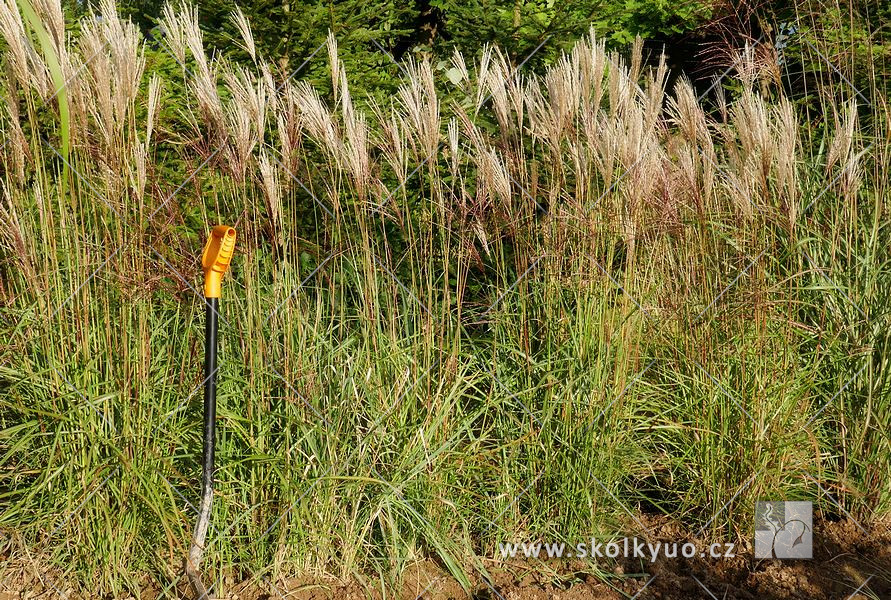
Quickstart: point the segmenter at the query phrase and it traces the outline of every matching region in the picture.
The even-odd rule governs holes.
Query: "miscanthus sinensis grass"
[[[399,90],[386,104],[355,96],[333,36],[329,37],[330,92],[287,78],[258,55],[248,21],[237,10],[233,16],[248,65],[206,51],[194,7],[165,7],[157,48],[177,58],[179,79],[148,67],[146,42],[108,0],[68,34],[58,4],[47,0],[32,6],[49,37],[39,45],[14,2],[0,2],[0,34],[3,38],[0,242],[3,344],[0,359],[0,521],[8,552],[36,556],[98,590],[136,589],[145,573],[164,587],[175,580],[189,537],[198,490],[202,329],[198,258],[207,226],[223,221],[239,229],[238,252],[222,305],[218,490],[206,558],[211,578],[289,573],[380,574],[378,581],[395,582],[410,562],[432,555],[462,580],[485,564],[497,541],[638,532],[637,512],[660,511],[722,539],[749,535],[752,502],[764,497],[814,500],[826,513],[840,513],[820,486],[862,520],[889,508],[887,207],[888,123],[886,111],[828,97],[816,136],[752,51],[740,54],[734,87],[702,102],[685,78],[672,79],[663,59],[645,60],[638,42],[624,58],[592,33],[542,74],[519,73],[495,47],[474,58],[455,54],[448,81],[428,61],[407,62]],[[54,88],[49,53],[67,84]],[[60,120],[61,96],[71,118]]]

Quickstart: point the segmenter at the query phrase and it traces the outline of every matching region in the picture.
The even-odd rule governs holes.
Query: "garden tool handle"
[[[208,591],[201,580],[199,569],[210,520],[213,496],[215,444],[216,396],[218,312],[221,292],[221,281],[229,266],[234,252],[236,233],[234,228],[223,225],[214,226],[202,252],[202,266],[205,274],[204,293],[206,300],[204,387],[204,438],[202,468],[202,489],[196,524],[188,554],[185,560],[184,570],[199,600],[208,600]]]
[[[202,265],[205,275],[204,292],[205,298],[221,298],[221,281],[228,268],[233,255],[236,237],[236,232],[234,228],[224,225],[217,225],[211,230],[211,234],[205,245],[202,256]]]

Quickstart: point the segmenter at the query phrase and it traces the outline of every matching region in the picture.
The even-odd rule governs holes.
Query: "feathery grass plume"
[[[345,129],[349,127],[351,122],[355,122],[357,117],[355,108],[353,104],[345,72],[340,69],[340,80],[337,85],[339,89],[338,95],[342,120]],[[346,165],[349,170],[352,165]]]
[[[278,171],[269,157],[265,149],[262,149],[259,154],[258,161],[259,178],[264,194],[267,209],[271,222],[273,233],[273,243],[278,247],[282,245],[283,228],[282,199]]]
[[[286,172],[292,171],[295,156],[294,152],[295,144],[292,139],[289,125],[287,121],[287,117],[282,110],[274,110],[276,125],[276,129],[278,144],[278,148],[281,158],[282,165]],[[287,194],[290,189],[290,177],[285,177],[282,186],[283,193]]]
[[[699,156],[698,147],[687,140],[680,137],[672,137],[667,142],[667,151],[674,160],[672,166],[665,169],[670,170],[668,192],[672,200],[676,202],[689,199],[696,206],[703,206],[704,195],[700,178],[702,163]]]
[[[490,197],[500,199],[502,214],[511,217],[511,193],[510,176],[501,158],[496,150],[490,147],[476,154],[475,159],[479,171]]]
[[[171,13],[172,20],[168,22],[165,15],[165,30],[175,31],[171,39],[183,41],[184,47],[188,49],[196,64],[189,82],[198,104],[199,111],[206,127],[208,137],[212,146],[214,141],[225,139],[227,134],[226,125],[227,115],[217,90],[217,65],[209,62],[203,46],[203,35],[198,24],[197,7],[180,6],[178,13]]]
[[[790,227],[794,226],[798,219],[800,181],[799,183],[797,159],[801,154],[800,147],[799,128],[793,105],[787,98],[782,97],[772,109],[772,115],[776,161],[774,168],[776,180],[775,185],[775,192],[778,198],[785,206],[786,214]]]
[[[825,172],[828,178],[836,164],[846,163],[852,151],[854,140],[854,135],[857,123],[857,110],[856,100],[851,99],[845,104],[840,117],[838,109],[833,106],[833,111],[834,135],[829,145],[825,165]]]
[[[323,165],[328,174],[323,184],[335,214],[341,210],[341,200],[339,175],[344,168],[342,161],[343,153],[342,149],[343,143],[340,131],[334,119],[317,91],[305,81],[299,81],[294,88],[296,106],[308,138],[315,142],[327,158]]]
[[[479,58],[476,62],[476,79],[475,86],[471,89],[475,89],[475,109],[474,114],[478,114],[486,100],[487,96],[487,90],[485,83],[488,79],[491,66],[495,50],[490,44],[485,44],[482,49]]]
[[[612,174],[605,176],[603,170],[603,161],[598,148],[590,144],[586,138],[582,137],[567,142],[566,154],[572,159],[567,172],[568,178],[572,183],[572,206],[569,210],[575,214],[584,214],[606,190],[608,185],[606,181],[612,179]]]
[[[559,154],[561,138],[561,131],[558,123],[554,121],[554,114],[549,108],[548,103],[537,80],[529,80],[525,88],[524,97],[526,105],[526,111],[529,121],[529,129],[534,139],[539,139],[546,143],[551,150],[553,154]]]
[[[526,120],[525,109],[526,104],[524,95],[525,91],[525,84],[523,74],[514,72],[513,76],[507,78],[507,91],[515,119],[515,130],[518,135],[518,139],[520,139],[523,131]]]
[[[188,10],[182,2],[175,7],[171,2],[165,2],[162,8],[160,22],[160,30],[168,48],[174,57],[181,66],[185,66],[187,49],[185,37],[185,32],[181,22],[179,14],[184,10]]]
[[[844,167],[842,175],[837,184],[840,191],[840,197],[852,203],[856,200],[856,196],[866,172],[861,160],[866,151],[862,151],[858,153],[852,153]]]
[[[372,102],[371,108],[381,132],[376,138],[376,147],[382,154],[386,162],[392,170],[400,187],[404,185],[407,179],[408,167],[408,149],[406,143],[407,131],[408,127],[399,111],[391,105],[387,111]]]
[[[261,67],[259,78],[242,67],[238,66],[233,69],[231,67],[224,70],[223,77],[231,96],[231,102],[246,113],[251,119],[254,130],[254,135],[258,140],[263,138],[266,126],[267,107],[271,104],[268,100],[275,92],[274,87],[270,88],[270,77],[268,69]]]
[[[343,162],[352,178],[354,190],[360,203],[365,203],[368,199],[368,188],[371,181],[371,162],[368,150],[368,143],[369,133],[365,115],[357,114],[344,124],[344,136],[345,140],[343,145],[344,155]]]
[[[731,121],[740,144],[743,160],[750,160],[754,162],[761,162],[764,167],[769,166],[772,158],[773,145],[771,135],[771,126],[768,106],[762,97],[748,90],[742,94],[739,100],[735,102],[731,110]]]
[[[480,215],[473,215],[473,216],[470,222],[470,227],[474,234],[475,234],[487,256],[491,256],[492,252],[491,253],[488,237]],[[481,206],[485,203],[481,199],[483,192],[478,192],[476,203],[477,206]]]
[[[719,161],[716,142],[712,133],[712,128],[708,124],[715,125],[708,118],[706,128],[700,132],[701,140],[697,146],[696,159],[699,165],[701,182],[697,189],[699,206],[713,206]]]
[[[453,50],[451,58],[451,63],[456,75],[455,77],[451,78],[452,82],[457,85],[468,94],[470,93],[470,77],[463,54],[457,48]]]
[[[499,131],[502,143],[507,147],[513,138],[518,144],[524,123],[524,108],[525,104],[523,78],[511,66],[503,52],[497,48],[493,48],[493,54],[485,73],[485,78],[478,81],[478,86],[483,86],[492,102],[492,109],[500,126]]]
[[[145,194],[145,190],[147,179],[147,168],[148,158],[146,148],[146,144],[137,140],[132,145],[132,154],[130,158],[127,162],[129,169],[128,173],[131,192],[140,207],[142,206]]]
[[[720,114],[722,123],[727,123],[728,119],[728,103],[722,80],[721,78],[716,76],[712,81],[712,88],[714,89],[715,97],[715,104]]]
[[[448,122],[447,127],[447,136],[449,143],[449,162],[451,174],[453,178],[457,175],[460,158],[459,132],[458,123],[455,117],[451,117]]]
[[[590,147],[596,147],[600,134],[601,120],[604,113],[602,106],[604,93],[604,79],[606,71],[607,59],[605,42],[596,38],[593,29],[589,32],[588,39],[580,41],[575,50],[578,54],[578,67],[582,80],[579,85],[582,95],[580,102],[579,124],[586,143]]]
[[[625,125],[623,121],[605,112],[601,118],[594,120],[593,127],[586,131],[586,142],[594,151],[592,155],[601,179],[603,190],[612,189],[613,179],[619,175],[616,171],[620,156],[620,147],[625,136]]]
[[[299,81],[294,88],[295,103],[305,125],[305,129],[309,135],[334,161],[334,167],[340,170],[341,141],[338,129],[329,111],[317,91],[305,81]]]
[[[262,141],[265,133],[268,98],[274,91],[267,88],[269,84],[261,68],[261,77],[256,77],[241,66],[227,65],[223,72],[223,79],[231,97],[225,106],[227,139],[225,154],[230,171],[239,182],[243,179],[251,154],[258,143]]]
[[[673,96],[669,97],[668,108],[672,121],[679,129],[687,141],[697,144],[703,141],[708,132],[705,113],[697,99],[695,92],[688,78],[682,76],[676,83]]]
[[[636,82],[631,82],[627,68],[622,58],[617,53],[613,52],[608,55],[608,69],[609,73],[608,82],[608,93],[609,113],[611,117],[621,116],[625,111],[627,106],[632,102],[635,92],[637,89]]]
[[[255,132],[254,121],[251,116],[238,102],[232,101],[225,106],[226,128],[228,135],[225,148],[226,163],[231,174],[236,181],[243,185],[244,179],[251,154],[258,141]]]
[[[32,6],[37,15],[44,24],[57,56],[62,57],[66,53],[65,42],[65,21],[60,1],[54,0],[34,0]]]
[[[236,43],[249,54],[255,65],[257,61],[255,40],[249,22],[239,6],[236,5],[235,10],[230,14],[230,18],[238,31],[240,38]]]
[[[340,94],[341,110],[343,115],[344,133],[344,142],[342,146],[343,156],[342,163],[352,176],[355,191],[360,202],[364,203],[367,198],[367,190],[371,176],[371,162],[368,150],[368,143],[369,133],[364,114],[358,114],[353,105],[345,72],[341,71]]]
[[[23,89],[27,89],[33,86],[31,68],[33,51],[27,38],[23,21],[15,0],[0,0],[0,34],[6,43],[6,51],[5,56],[19,86]],[[42,77],[44,73],[37,74]]]
[[[581,78],[580,87],[583,94],[582,101],[583,105],[591,107],[596,110],[600,108],[600,104],[604,94],[603,81],[608,60],[604,39],[597,38],[593,25],[589,31],[587,40],[583,37],[572,51],[577,54],[578,68]]]
[[[260,73],[258,77],[258,87],[260,81],[264,87],[265,96],[269,98],[271,103],[275,103],[277,100],[277,95],[279,92],[279,86],[277,85],[275,77],[272,72],[272,68],[269,63],[265,61],[261,61],[259,64]]]
[[[65,69],[63,65],[67,64],[67,53],[62,42],[51,34],[29,0],[20,0],[20,7],[25,20],[38,38],[52,85],[46,89],[46,94],[43,98],[44,102],[49,101],[51,96],[55,97],[59,113],[59,135],[61,139],[60,153],[63,161],[61,186],[63,190],[63,195],[67,195],[70,164],[70,119],[68,93],[65,87],[66,82],[64,77]],[[61,14],[61,7],[56,11],[51,3],[39,5],[47,12],[46,18],[51,29],[59,27],[57,12]],[[64,35],[64,21],[61,26]]]
[[[734,56],[732,67],[736,73],[736,77],[742,85],[743,89],[750,92],[754,91],[756,82],[758,81],[760,73],[760,68],[757,59],[755,48],[751,44],[746,43],[743,49]]]
[[[632,81],[638,81],[641,75],[641,71],[643,64],[643,40],[641,36],[637,35],[632,43],[631,54],[631,62],[628,74],[629,79]]]
[[[737,214],[741,214],[747,222],[755,216],[754,211],[756,207],[757,181],[751,171],[751,166],[743,165],[740,170],[729,170],[723,177],[723,188],[727,198],[731,200]]]
[[[42,279],[37,273],[38,256],[33,245],[33,241],[38,240],[33,231],[26,229],[28,221],[22,223],[18,216],[16,205],[13,201],[8,188],[4,188],[3,193],[5,202],[0,205],[0,243],[0,249],[8,249],[11,256],[23,274],[34,284]]]
[[[830,143],[824,170],[827,180],[831,182],[838,177],[834,187],[839,193],[841,197],[851,200],[859,187],[859,183],[864,173],[860,163],[862,154],[856,151],[855,144],[858,115],[856,99],[851,99],[845,105],[840,119],[837,108],[834,112],[833,116],[834,124],[834,134]],[[837,175],[833,173],[837,165],[841,168],[841,172]]]
[[[151,141],[153,133],[159,113],[159,108],[161,100],[163,83],[157,74],[153,74],[148,84],[146,124],[145,143],[146,147],[151,147]]]
[[[297,170],[300,144],[302,139],[303,120],[300,112],[297,107],[296,92],[293,85],[290,81],[284,85],[277,97],[277,107],[275,111],[275,115],[278,138],[278,147],[284,168],[287,172],[292,173]],[[284,177],[282,184],[283,190],[289,190],[291,185],[291,177]]]
[[[668,98],[668,114],[670,120],[680,132],[683,140],[677,151],[679,156],[679,175],[687,188],[677,190],[679,196],[684,197],[689,190],[698,206],[703,207],[709,203],[714,191],[715,171],[718,159],[715,153],[715,146],[709,126],[709,119],[696,97],[694,89],[688,79],[682,77],[675,86],[673,95]],[[750,206],[746,204],[747,211]]]
[[[86,55],[84,47],[79,38],[75,42],[71,39],[68,55],[67,67],[69,71],[64,74],[68,97],[70,120],[70,132],[72,148],[79,145],[86,147],[92,146],[95,142],[87,138],[95,135],[93,123],[91,122],[93,97],[91,97],[92,89],[91,75],[87,65],[89,57],[96,57],[92,55]]]
[[[93,17],[83,22],[79,43],[82,55],[93,57],[85,66],[89,76],[84,83],[86,96],[92,100],[85,103],[99,133],[104,152],[114,149],[117,143],[115,134],[117,130],[115,115],[115,104],[112,97],[114,93],[112,82],[113,77],[111,59],[105,50],[106,42],[101,31],[100,19]]]
[[[421,159],[428,159],[436,153],[439,142],[440,126],[440,116],[439,99],[436,92],[432,68],[428,59],[418,62],[410,59],[406,65],[407,77],[408,81],[399,85],[397,97],[406,114],[406,120],[410,126],[409,130],[418,143],[422,151]]]
[[[330,68],[332,89],[335,103],[339,102],[339,97],[341,74],[342,65],[338,57],[338,44],[333,32],[329,31],[326,40],[326,46]]]
[[[453,109],[457,118],[461,125],[461,129],[466,137],[470,141],[469,145],[477,155],[484,153],[487,149],[488,145],[483,136],[481,129],[474,123],[472,119],[461,106],[454,106]]]
[[[145,66],[144,50],[139,30],[132,22],[119,18],[114,0],[102,0],[100,6],[102,18],[101,25],[102,36],[109,49],[112,67],[111,72],[114,90],[113,96],[117,122],[126,123],[128,113],[134,106]]]
[[[751,181],[751,188],[759,198],[759,203],[769,203],[771,167],[776,157],[776,149],[772,133],[772,127],[769,108],[762,97],[749,88],[745,88],[740,97],[732,106],[730,112],[731,129],[727,131],[731,136],[728,146],[729,161],[747,190]]]
[[[479,82],[480,87],[488,91],[487,95],[491,98],[494,113],[504,139],[508,138],[513,129],[513,121],[510,116],[511,106],[507,86],[511,71],[506,58],[500,50],[496,48],[493,53],[493,57],[490,68],[486,70],[485,79]]]
[[[2,89],[6,92],[3,96],[3,102],[8,118],[8,129],[4,128],[0,132],[8,141],[4,148],[7,156],[7,172],[13,173],[13,183],[20,186],[25,180],[25,166],[31,155],[27,140],[20,121],[21,117],[19,104],[17,76],[13,72],[11,67],[4,74],[5,82]]]
[[[559,140],[573,128],[575,117],[578,112],[581,95],[579,87],[580,81],[577,70],[577,66],[569,55],[564,54],[544,75],[544,85],[546,92],[547,109],[550,113],[549,118],[555,145],[559,148]]]
[[[668,68],[665,55],[661,54],[655,70],[649,69],[647,73],[645,89],[645,95],[646,127],[651,130],[657,127],[657,123],[660,121],[664,109],[666,92],[666,86],[668,78]]]

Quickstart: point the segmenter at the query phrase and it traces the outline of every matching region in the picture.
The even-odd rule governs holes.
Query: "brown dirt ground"
[[[789,561],[753,560],[751,542],[737,548],[737,557],[732,559],[659,559],[652,564],[629,560],[594,563],[576,560],[533,562],[526,560],[499,561],[483,559],[492,577],[488,582],[478,577],[469,593],[432,561],[419,563],[407,571],[399,594],[381,594],[375,585],[326,579],[287,578],[277,581],[274,588],[267,583],[246,582],[228,586],[222,597],[228,600],[365,600],[454,600],[470,598],[474,600],[619,600],[636,596],[641,600],[787,600],[840,600],[891,599],[891,518],[862,530],[851,521],[831,522],[817,519],[815,523],[813,560]],[[39,600],[61,597],[60,592],[40,582],[33,559],[10,559],[0,578],[0,600]],[[688,535],[679,535],[679,529],[667,519],[648,518],[646,524],[661,539],[697,542],[701,548],[707,544]],[[86,591],[60,589],[69,600],[91,600],[98,597]],[[158,590],[148,585],[139,596],[145,600],[157,600]],[[189,598],[186,586],[181,585],[181,598]]]

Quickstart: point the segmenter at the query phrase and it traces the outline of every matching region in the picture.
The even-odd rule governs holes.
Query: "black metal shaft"
[[[213,488],[215,449],[216,390],[217,368],[217,338],[219,298],[206,298],[207,305],[206,312],[205,337],[205,359],[204,416],[204,441],[202,479],[202,496],[209,494]]]

